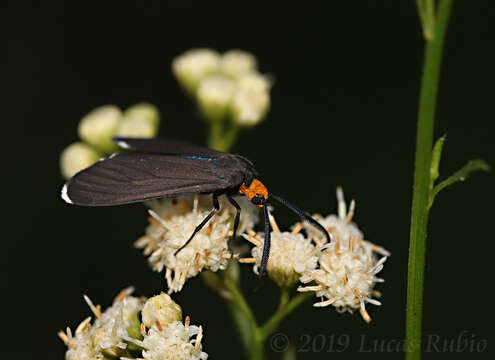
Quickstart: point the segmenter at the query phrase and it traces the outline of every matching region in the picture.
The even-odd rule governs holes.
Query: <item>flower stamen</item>
[[[84,299],[93,313],[97,319],[101,318],[102,314],[100,305],[94,306],[94,305],[90,298],[87,295],[83,295]]]

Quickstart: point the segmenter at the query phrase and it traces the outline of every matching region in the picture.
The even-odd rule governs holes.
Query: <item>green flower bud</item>
[[[229,112],[232,99],[234,95],[236,87],[235,82],[226,77],[219,75],[215,75],[204,79],[200,84],[197,93],[197,99],[201,111],[208,120],[215,121],[223,119]]]
[[[220,60],[220,71],[225,75],[235,79],[247,73],[256,69],[257,63],[256,59],[251,53],[241,50],[234,49],[226,52],[223,54]]]
[[[112,141],[112,137],[116,134],[122,115],[121,110],[117,107],[113,105],[108,105],[104,106],[98,107],[82,118],[79,124],[78,131],[80,138],[100,150],[107,154],[114,152],[117,148],[116,144]]]
[[[61,172],[64,178],[68,179],[81,170],[86,168],[94,163],[100,159],[103,155],[90,146],[82,142],[77,142],[70,145],[63,150],[60,156],[60,166]]]
[[[161,324],[169,324],[175,321],[182,321],[182,311],[180,306],[172,300],[170,296],[164,293],[163,293],[147,300],[144,306],[141,314],[142,318],[142,322],[147,328],[151,328],[157,321]]]
[[[197,49],[192,49],[175,58],[172,63],[172,70],[179,83],[190,95],[194,95],[201,80],[207,76],[215,73],[218,71],[220,58],[219,54],[213,50],[205,48],[201,48]]]
[[[160,113],[158,109],[153,105],[149,103],[138,103],[126,109],[123,114],[124,118],[135,117],[149,122],[156,128],[158,128],[160,121]]]

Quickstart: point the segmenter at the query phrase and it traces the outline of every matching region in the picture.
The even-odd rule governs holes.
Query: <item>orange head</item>
[[[256,178],[252,180],[251,184],[247,187],[244,183],[239,187],[239,192],[244,195],[254,204],[259,207],[263,207],[265,202],[268,198],[268,191],[266,187]]]

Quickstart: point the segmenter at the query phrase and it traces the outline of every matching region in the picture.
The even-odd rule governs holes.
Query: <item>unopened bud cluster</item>
[[[211,121],[219,121],[229,118],[236,124],[242,126],[251,126],[257,124],[265,117],[270,105],[270,92],[271,82],[268,77],[258,72],[256,58],[250,53],[240,50],[231,50],[221,54],[211,49],[201,48],[187,51],[173,60],[172,69],[177,79],[186,92],[195,98],[204,117]]]
[[[62,174],[67,180],[79,171],[91,165],[99,159],[112,153],[117,151],[118,147],[111,139],[116,136],[149,138],[156,136],[160,122],[160,116],[157,108],[150,104],[146,103],[140,103],[130,107],[124,111],[114,105],[107,105],[96,108],[82,118],[79,123],[78,128],[78,134],[81,140],[70,145],[62,151],[60,159],[60,166]]]

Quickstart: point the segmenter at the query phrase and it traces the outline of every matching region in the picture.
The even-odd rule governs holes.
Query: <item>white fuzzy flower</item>
[[[214,50],[203,48],[198,49],[192,49],[175,58],[172,63],[172,70],[181,85],[190,95],[194,95],[201,80],[207,76],[218,72],[220,59],[219,54]]]
[[[131,338],[139,334],[139,323],[138,314],[142,307],[142,303],[140,299],[129,296],[133,289],[128,287],[122,291],[116,298],[112,306],[102,313],[99,306],[95,306],[87,296],[84,297],[96,318],[92,327],[90,323],[91,317],[86,319],[77,327],[74,338],[69,327],[65,333],[59,331],[59,337],[65,342],[69,349],[66,354],[66,360],[75,360],[106,359],[107,356],[118,356],[126,354],[127,344],[124,339]]]
[[[150,219],[151,224],[146,228],[146,235],[142,237],[136,242],[136,246],[144,249],[144,255],[150,255],[149,260],[154,270],[161,271],[165,268],[167,269],[165,274],[170,293],[174,291],[180,291],[188,278],[195,276],[204,269],[215,271],[226,269],[227,261],[231,256],[228,244],[229,237],[232,233],[233,221],[236,212],[234,207],[223,197],[219,198],[221,209],[200,232],[196,234],[191,242],[175,256],[174,254],[189,238],[197,227],[212,210],[211,196],[197,196],[187,196],[171,199],[164,199],[151,202]],[[238,202],[242,209],[238,233],[239,234],[253,227],[257,221],[258,215],[258,209],[245,198],[239,198]]]
[[[159,324],[153,325],[148,331],[144,333],[144,337],[142,341],[131,339],[127,339],[142,348],[142,358],[148,360],[207,360],[208,354],[202,351],[202,347],[201,342],[203,334],[202,327],[189,324],[190,320],[187,316],[184,325],[181,321],[176,321],[163,326]]]
[[[60,167],[62,174],[67,180],[78,172],[88,167],[99,160],[103,155],[92,147],[82,142],[75,142],[64,149],[61,154],[60,159]]]
[[[111,105],[104,106],[101,106],[91,111],[90,113],[83,117],[79,123],[78,132],[80,138],[98,149],[108,154],[116,150],[117,148],[116,144],[112,141],[112,137],[116,134],[122,116],[122,112],[117,106]]]
[[[118,349],[126,349],[127,345],[121,338],[130,336],[127,329],[132,326],[134,320],[134,326],[138,329],[137,323],[138,319],[138,314],[142,307],[142,303],[140,299],[134,297],[126,296],[120,301],[116,302],[96,319],[91,330],[91,337],[95,350],[110,355],[118,355]],[[89,304],[89,298],[85,297]]]
[[[377,273],[382,270],[384,262],[390,254],[384,249],[364,240],[362,234],[355,224],[351,223],[354,207],[354,202],[351,203],[351,210],[347,212],[342,190],[338,188],[337,193],[339,208],[339,217],[332,215],[319,221],[331,235],[331,243],[324,245],[320,248],[321,252],[318,261],[319,268],[312,271],[301,278],[301,282],[306,283],[313,281],[317,284],[298,288],[298,291],[314,291],[316,296],[326,299],[314,304],[317,308],[332,305],[340,311],[352,311],[358,309],[366,323],[371,320],[365,308],[366,303],[380,305],[379,301],[372,298],[380,294],[372,289],[376,283],[384,280],[376,277]],[[309,226],[305,225],[308,232],[319,245],[325,243],[323,236],[314,232]],[[378,261],[375,252],[384,255]]]
[[[92,343],[90,332],[91,327],[90,323],[91,317],[90,317],[81,322],[76,331],[75,336],[73,336],[70,328],[67,328],[66,332],[59,331],[58,335],[64,342],[68,348],[65,356],[66,360],[99,360],[104,359],[104,355],[96,351]]]
[[[280,232],[274,220],[270,214],[270,220],[275,231],[271,232],[271,241],[270,254],[267,266],[267,270],[269,277],[281,287],[289,287],[295,284],[303,274],[308,274],[316,268],[318,258],[317,255],[317,250],[313,244],[300,233]],[[264,234],[262,233],[256,235],[252,232],[248,235],[243,236],[257,246],[252,249],[251,253],[255,261],[254,272],[258,274],[262,256],[264,241]],[[246,259],[240,259],[244,262],[250,262]]]
[[[238,78],[243,75],[255,69],[257,65],[256,58],[250,53],[242,50],[234,49],[226,52],[221,56],[220,63],[220,70],[223,74],[232,78]]]
[[[201,344],[202,335],[202,327],[186,324],[176,321],[160,329],[154,326],[149,330],[142,343],[143,348],[148,349],[143,351],[143,358],[150,360],[206,360],[208,357],[207,353],[203,352]]]
[[[201,81],[196,94],[200,109],[206,118],[213,121],[223,119],[229,111],[231,102],[236,88],[235,82],[225,76],[217,75],[212,75]]]

